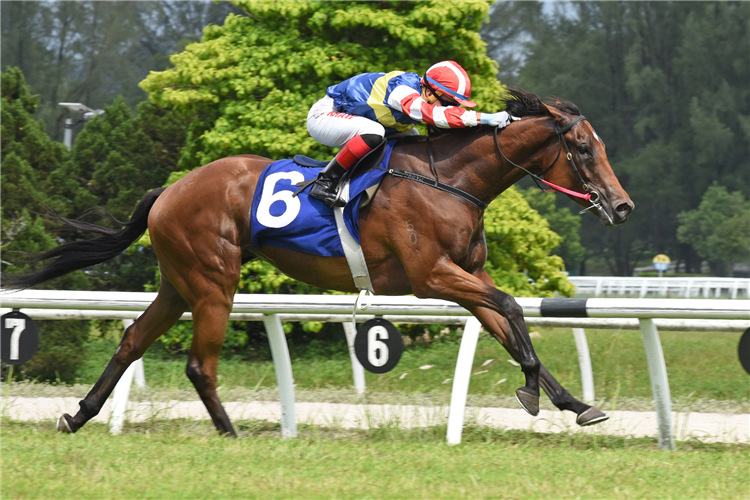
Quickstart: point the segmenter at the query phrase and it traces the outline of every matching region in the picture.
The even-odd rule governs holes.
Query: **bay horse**
[[[515,392],[520,405],[533,416],[539,411],[540,384],[557,408],[575,412],[579,425],[589,425],[608,419],[603,412],[574,398],[546,369],[535,354],[521,309],[512,296],[497,289],[484,267],[487,256],[482,207],[528,173],[558,187],[601,219],[604,225],[625,223],[634,205],[613,172],[601,140],[573,103],[561,100],[546,105],[537,95],[513,88],[505,98],[507,112],[519,118],[504,129],[474,128],[450,131],[433,139],[398,143],[392,153],[390,165],[408,173],[438,174],[441,181],[473,197],[477,203],[407,178],[386,175],[372,201],[360,211],[360,236],[374,291],[382,295],[407,295],[453,301],[470,311],[520,365],[526,384]],[[76,415],[63,414],[56,425],[59,432],[75,432],[97,414],[127,367],[142,355],[153,342],[170,329],[187,309],[193,313],[194,332],[186,370],[220,434],[237,436],[217,394],[217,366],[243,262],[260,257],[290,277],[323,289],[357,292],[345,257],[322,257],[283,248],[251,245],[250,210],[259,175],[272,160],[253,155],[239,155],[217,160],[195,170],[169,187],[148,191],[122,229],[110,229],[77,220],[63,220],[71,226],[104,235],[95,239],[68,242],[35,258],[49,261],[40,271],[11,278],[12,288],[28,288],[78,269],[100,263],[122,252],[148,229],[159,264],[161,283],[156,299],[129,328],[97,383],[80,403]],[[591,190],[586,198],[580,190]]]

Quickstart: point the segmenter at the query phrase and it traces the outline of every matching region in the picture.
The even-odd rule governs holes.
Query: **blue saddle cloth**
[[[293,160],[279,160],[267,166],[261,174],[256,187],[251,212],[251,241],[255,250],[264,245],[289,249],[320,256],[331,257],[344,257],[344,252],[337,230],[333,210],[322,201],[309,197],[307,189],[296,197],[291,196],[298,190],[297,183],[316,178],[321,169],[298,166]],[[344,209],[344,218],[346,226],[354,239],[359,243],[359,202],[364,191],[368,188],[380,182],[385,175],[395,141],[387,143],[383,159],[379,167],[352,179],[350,183],[350,199]]]

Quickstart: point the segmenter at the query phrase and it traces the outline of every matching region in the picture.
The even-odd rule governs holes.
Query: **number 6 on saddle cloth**
[[[345,253],[338,233],[333,210],[322,201],[309,196],[305,188],[315,181],[319,172],[329,162],[320,162],[298,155],[292,160],[280,160],[267,166],[259,178],[251,210],[251,240],[253,248],[257,250],[262,246],[269,245],[326,257],[344,257]],[[360,244],[359,225],[359,212],[373,197],[382,179],[387,173],[387,168],[395,141],[389,141],[374,149],[358,163],[356,177],[348,170],[340,185],[349,180],[349,201],[343,209],[344,221],[347,229],[356,242]]]

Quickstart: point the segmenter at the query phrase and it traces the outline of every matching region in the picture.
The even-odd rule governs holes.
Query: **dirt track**
[[[468,407],[465,422],[507,429],[534,430],[540,432],[581,432],[608,435],[643,437],[657,437],[656,412],[613,411],[609,421],[590,427],[582,428],[576,425],[574,415],[569,412],[542,410],[537,417],[531,417],[521,409]],[[401,427],[413,427],[446,424],[449,409],[445,406],[375,405],[298,402],[295,407],[297,422],[337,428],[364,428],[397,425]],[[676,440],[696,439],[707,442],[750,442],[750,414],[694,413],[673,412],[673,423]],[[62,412],[74,413],[78,408],[79,398],[69,397],[35,398],[25,397],[11,397],[2,401],[2,414],[15,420],[36,421],[48,420],[51,429]],[[148,402],[131,402],[128,407],[130,420],[143,421],[173,418],[208,419],[208,415],[201,401],[152,401]],[[281,414],[279,403],[273,401],[225,402],[225,407],[232,420],[256,419],[278,422]],[[107,422],[111,411],[111,399],[93,421]]]

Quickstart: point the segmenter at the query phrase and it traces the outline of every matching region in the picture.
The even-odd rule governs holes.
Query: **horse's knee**
[[[509,321],[523,319],[523,309],[513,297],[507,294],[502,294],[497,300],[498,307],[502,315]]]

